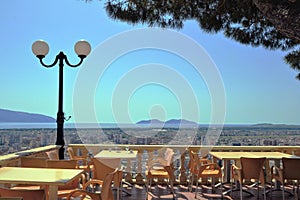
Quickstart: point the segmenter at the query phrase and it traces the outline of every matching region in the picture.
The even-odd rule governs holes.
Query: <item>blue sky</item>
[[[95,1],[88,3],[78,0],[54,0],[48,1],[26,0],[12,0],[0,2],[1,36],[0,54],[1,58],[0,75],[0,89],[1,93],[0,108],[21,111],[44,114],[56,118],[58,94],[58,66],[51,68],[42,67],[36,57],[32,54],[31,47],[32,43],[38,39],[43,39],[50,45],[50,51],[44,60],[48,65],[62,49],[70,61],[75,64],[78,60],[73,48],[74,44],[81,39],[89,41],[92,47],[92,52],[83,65],[77,68],[64,67],[64,113],[72,116],[71,121],[78,119],[89,121],[86,105],[93,111],[98,122],[107,123],[107,122],[128,123],[155,117],[161,120],[181,117],[207,124],[212,122],[213,113],[218,113],[219,107],[214,105],[218,94],[213,95],[210,89],[214,87],[213,83],[208,83],[205,77],[198,75],[189,60],[184,56],[175,54],[170,51],[157,48],[144,48],[118,55],[106,67],[105,73],[100,76],[94,84],[95,90],[91,90],[92,99],[85,99],[84,82],[88,85],[91,80],[87,76],[84,80],[81,75],[95,63],[101,64],[101,59],[105,59],[125,47],[138,43],[135,39],[119,41],[119,43],[113,43],[120,34],[130,35],[147,26],[140,25],[134,26],[108,18],[103,7],[102,1]],[[166,40],[174,41],[172,48],[180,51],[184,40],[175,38],[179,35],[196,43],[206,52],[206,58],[211,60],[215,65],[217,72],[216,77],[220,77],[225,94],[224,106],[225,110],[224,123],[231,124],[273,123],[300,124],[299,112],[300,82],[295,79],[296,73],[285,64],[282,58],[286,52],[274,51],[242,45],[219,34],[209,34],[202,32],[196,22],[188,21],[182,30],[171,30],[170,38],[145,35],[144,41],[157,41],[158,46]],[[197,54],[197,49],[192,47],[187,51],[187,55]],[[105,44],[114,44],[108,46],[103,50]],[[80,104],[74,105],[80,98]],[[90,71],[92,77],[95,74]]]

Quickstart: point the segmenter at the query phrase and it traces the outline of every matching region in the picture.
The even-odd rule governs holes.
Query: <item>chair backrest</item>
[[[58,151],[57,149],[54,150],[46,152],[46,154],[50,160],[59,160]]]
[[[106,174],[108,174],[115,171],[116,167],[117,169],[120,164],[121,160],[120,158],[107,159],[97,158],[92,158],[92,162],[94,166],[94,171],[93,178],[104,181]]]
[[[75,155],[74,151],[72,147],[69,147],[68,146],[67,151],[69,155],[70,159],[74,159]]]
[[[47,158],[43,158],[31,157],[21,157],[21,167],[32,167],[45,168],[46,166],[46,162]]]
[[[300,180],[300,175],[299,171],[300,165],[300,159],[294,158],[282,158],[283,174],[284,179],[296,180]]]
[[[67,200],[73,200],[73,198],[76,199],[78,199],[78,197],[82,197],[79,199],[85,199],[98,200],[102,200],[100,194],[94,193],[89,192],[85,190],[75,190],[73,191],[68,195]]]
[[[167,161],[167,165],[170,165],[171,166],[173,162],[174,153],[175,152],[171,149],[167,151],[165,157],[166,155],[165,160]]]
[[[265,157],[259,158],[251,158],[241,157],[240,159],[241,163],[242,173],[242,178],[247,179],[259,179],[263,177],[263,167],[265,163],[266,159]]]
[[[3,197],[22,197],[23,199],[24,200],[45,200],[45,191],[42,189],[38,190],[14,189],[13,190],[8,188],[0,188],[0,196]]]
[[[174,153],[173,149],[169,148],[168,147],[165,151],[164,156],[165,154],[165,158],[166,158],[170,155],[168,154]]]
[[[191,150],[189,152],[189,158],[190,158],[189,162],[188,167],[190,171],[190,173],[195,174],[199,173],[198,172],[198,163],[200,158],[199,157],[198,153],[195,152]]]
[[[47,160],[46,163],[47,168],[53,168],[70,169],[76,169],[77,167],[77,161],[75,160]]]
[[[114,200],[113,194],[112,191],[112,183],[115,176],[118,172],[118,169],[113,170],[115,171],[109,173],[105,175],[105,178],[104,178],[102,187],[101,192],[101,198],[104,200]]]

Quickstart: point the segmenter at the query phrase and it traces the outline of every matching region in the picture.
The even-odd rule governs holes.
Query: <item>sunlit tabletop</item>
[[[289,158],[300,158],[300,157],[299,157],[289,154],[278,152],[210,152],[210,156],[211,155],[216,158],[223,160],[237,160],[241,158],[242,157],[247,157],[254,158],[265,157],[268,159],[280,159],[284,157]]]
[[[11,167],[2,167],[0,170],[0,183],[5,184],[28,184],[45,185],[49,185],[49,192],[48,199],[52,200],[53,199],[57,199],[57,191],[59,185],[64,185],[80,177],[84,171],[77,169],[67,169],[33,168]]]
[[[135,159],[137,156],[138,151],[134,151],[132,150],[128,151],[122,150],[102,150],[102,151],[95,155],[94,157],[97,158],[113,158],[130,159]]]

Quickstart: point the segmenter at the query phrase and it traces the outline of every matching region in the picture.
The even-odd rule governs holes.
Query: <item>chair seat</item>
[[[201,175],[210,175],[208,176],[215,175],[219,175],[220,174],[220,170],[205,170],[201,172]]]
[[[157,177],[159,176],[161,178],[168,178],[169,176],[168,172],[160,170],[151,170],[148,172],[146,172],[146,176],[150,178],[151,177]]]
[[[155,170],[164,170],[164,167],[160,166],[153,166],[152,169]]]

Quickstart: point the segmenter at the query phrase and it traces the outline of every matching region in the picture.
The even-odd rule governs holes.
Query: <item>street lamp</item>
[[[59,90],[58,109],[56,123],[57,121],[57,134],[56,145],[61,145],[60,149],[59,150],[59,159],[64,159],[64,147],[65,143],[64,138],[64,122],[66,118],[65,118],[63,110],[63,71],[64,61],[68,66],[73,67],[78,67],[83,61],[90,52],[91,51],[91,47],[89,43],[83,40],[79,41],[75,44],[74,49],[80,60],[78,64],[72,65],[68,60],[66,55],[61,51],[56,57],[53,63],[49,65],[48,65],[43,62],[43,58],[47,55],[49,51],[49,47],[47,43],[45,41],[39,40],[35,42],[34,42],[32,46],[32,51],[40,61],[41,65],[48,68],[55,66],[58,62],[59,64]]]

